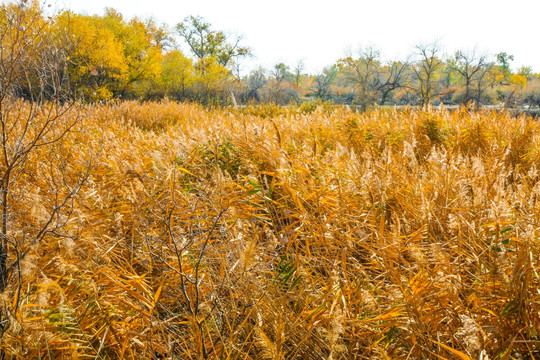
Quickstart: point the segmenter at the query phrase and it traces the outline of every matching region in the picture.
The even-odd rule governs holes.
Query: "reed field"
[[[11,249],[7,264],[13,269],[0,303],[3,315],[1,344],[5,358],[18,359],[293,359],[540,359],[540,124],[532,118],[485,110],[405,109],[376,109],[363,113],[326,104],[281,108],[269,105],[255,107],[211,109],[196,105],[164,101],[160,103],[125,102],[108,105],[79,105],[62,115],[74,122],[60,141],[34,149],[14,182],[7,228]],[[48,220],[51,225],[43,235],[38,232]],[[62,200],[62,209],[49,216]],[[16,115],[24,115],[24,105]]]

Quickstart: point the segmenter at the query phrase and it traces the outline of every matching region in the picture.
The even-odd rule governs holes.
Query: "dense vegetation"
[[[377,98],[364,89],[355,98],[359,107],[310,102],[289,106],[270,104],[223,107],[181,102],[100,101],[111,97],[144,98],[158,88],[168,94],[170,87],[184,84],[173,97],[214,104],[232,100],[230,84],[241,94],[242,82],[219,81],[219,89],[209,79],[216,74],[232,80],[229,65],[249,51],[220,32],[208,32],[212,39],[228,40],[212,46],[191,46],[197,65],[181,74],[192,61],[176,50],[164,50],[168,32],[137,20],[127,21],[110,9],[104,17],[62,13],[47,19],[35,2],[3,5],[0,22],[0,357],[18,359],[98,358],[161,359],[532,359],[540,357],[539,205],[540,124],[532,118],[468,106],[452,110],[429,105],[441,100],[425,67],[407,64],[420,85],[410,98],[424,107],[371,108]],[[328,78],[314,78],[321,98],[328,98],[333,81],[360,63],[350,57],[326,72]],[[188,41],[196,28],[209,29],[200,18],[189,18],[176,29]],[[472,76],[464,93],[473,100],[479,93]],[[287,68],[280,65],[280,85],[287,82]],[[435,70],[440,62],[434,57],[424,57]],[[183,76],[200,76],[197,81],[181,83]],[[395,87],[381,96],[395,99]],[[297,88],[305,77],[298,71]],[[433,47],[418,47],[428,55]]]
[[[87,106],[69,115],[81,117],[75,128],[51,149],[34,151],[17,183],[17,206],[10,215],[8,235],[18,247],[9,260],[24,252],[19,272],[14,272],[3,296],[5,330],[2,339],[6,353],[15,358],[179,358],[340,359],[389,358],[532,359],[539,356],[540,298],[539,259],[539,205],[540,126],[527,117],[514,118],[505,113],[436,110],[374,111],[361,113],[341,108],[248,108],[241,110],[209,110],[190,104],[128,102],[113,106]],[[86,172],[90,163],[90,175],[71,205],[54,220],[54,230],[37,243],[30,239],[48,218],[59,196]]]
[[[90,102],[118,99],[171,99],[221,105],[231,104],[272,103],[283,105],[318,100],[326,100],[358,106],[362,110],[377,105],[469,104],[496,105],[536,108],[540,107],[540,80],[530,67],[522,67],[515,71],[511,68],[513,56],[504,52],[491,56],[474,49],[463,49],[447,55],[438,43],[416,45],[406,59],[384,60],[379,49],[369,47],[338,60],[316,74],[308,74],[302,61],[292,64],[278,63],[270,69],[261,68],[250,70],[243,67],[243,60],[251,54],[241,38],[215,29],[200,17],[189,16],[172,29],[154,19],[126,19],[111,7],[102,15],[82,15],[66,10],[53,14],[44,13],[37,1],[26,1],[19,4],[8,4],[0,15],[0,26],[19,30],[20,35],[31,37],[33,53],[23,60],[31,67],[44,60],[51,64],[55,62],[61,79],[68,78],[71,96]],[[20,95],[29,98],[43,80],[43,76],[20,79]]]

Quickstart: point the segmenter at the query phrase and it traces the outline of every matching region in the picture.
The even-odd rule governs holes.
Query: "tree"
[[[324,100],[329,100],[331,96],[331,86],[335,79],[338,73],[336,65],[324,68],[323,71],[314,77],[314,83],[313,87],[314,91],[314,95],[318,98]]]
[[[163,58],[161,44],[162,39],[158,39],[154,38],[154,32],[147,28],[144,22],[134,18],[127,22],[123,18],[122,14],[111,8],[106,8],[105,15],[101,18],[97,18],[101,26],[111,31],[117,40],[122,44],[124,58],[127,65],[127,74],[121,87],[117,89],[116,93],[124,97],[147,97],[152,90],[152,86],[160,81],[161,77],[161,65]]]
[[[289,70],[289,66],[283,63],[279,63],[275,65],[274,64],[274,68],[272,72],[272,75],[277,84],[281,84],[281,82],[285,81],[289,81],[292,79],[292,75]]]
[[[521,66],[518,70],[517,74],[524,76],[529,80],[533,78],[534,76],[533,70],[532,67],[528,66]]]
[[[66,154],[59,149],[66,134],[76,125],[78,118],[73,112],[76,102],[69,86],[68,69],[69,57],[63,43],[59,43],[52,28],[51,18],[45,18],[38,1],[0,5],[0,43],[2,47],[0,54],[0,157],[0,292],[5,295],[9,289],[11,273],[19,273],[15,278],[20,279],[20,262],[30,250],[47,236],[57,232],[67,221],[73,209],[73,200],[89,175],[89,168],[73,176],[68,173],[65,163]],[[29,208],[37,202],[29,193],[38,191],[52,193],[52,201],[36,204],[43,208],[39,221],[30,222],[27,217]],[[30,160],[39,154],[43,157],[36,169],[31,169]],[[12,303],[16,312],[19,291],[15,289]],[[35,188],[23,188],[28,177],[32,178]],[[2,312],[0,323],[4,324],[6,318]],[[7,329],[3,324],[0,328],[0,335]]]
[[[396,90],[401,88],[405,86],[407,82],[409,77],[408,70],[409,64],[404,61],[390,61],[387,65],[383,66],[382,71],[382,75],[383,79],[380,83],[378,88],[380,92],[380,98],[379,105],[384,105],[392,93]]]
[[[294,76],[290,71],[289,66],[283,63],[277,63],[274,67],[271,73],[272,77],[269,83],[269,87],[270,95],[269,100],[274,103],[283,105],[288,104],[295,100],[298,101],[298,94],[292,83]]]
[[[212,57],[199,59],[195,65],[194,87],[196,100],[205,104],[216,103],[223,103],[230,94],[228,91],[228,84],[232,76],[228,70],[217,62],[214,57]]]
[[[194,83],[195,70],[192,61],[178,50],[173,50],[166,54],[162,66],[162,80],[165,87],[165,94],[170,95],[178,100],[186,99],[187,95],[186,91]]]
[[[150,36],[152,43],[152,45],[161,47],[161,49],[168,50],[174,48],[175,44],[175,40],[168,25],[164,23],[158,23],[156,19],[151,17],[146,19],[144,23],[148,33],[152,36]]]
[[[265,70],[261,67],[257,69],[252,71],[246,80],[247,87],[245,97],[245,101],[249,101],[254,100],[258,102],[262,101],[261,90],[267,82],[265,74]]]
[[[128,64],[124,56],[124,47],[111,30],[102,26],[100,18],[74,14],[68,10],[57,16],[55,24],[56,42],[63,44],[63,48],[67,53],[67,70],[71,81],[72,91],[81,95],[88,101],[94,101],[111,98],[114,94],[128,79]]]
[[[232,63],[235,59],[244,57],[250,54],[250,49],[240,44],[242,40],[242,36],[237,36],[232,39],[222,31],[216,31],[211,29],[211,25],[199,17],[190,16],[185,18],[183,22],[179,23],[176,27],[177,32],[187,44],[194,55],[199,61],[203,59],[212,57],[220,65],[226,67]]]
[[[161,45],[165,41],[166,31],[150,21],[148,26],[143,22],[135,18],[128,22],[115,9],[107,8],[104,17],[79,15],[66,10],[56,17],[55,30],[57,40],[68,51],[70,60],[68,68],[74,89],[82,93],[87,101],[96,101],[118,96],[129,97],[148,98],[157,92],[161,79],[162,50]]]
[[[501,71],[504,75],[506,80],[508,81],[511,75],[510,63],[514,60],[514,56],[506,53],[507,52],[501,52],[496,55],[496,58],[499,65],[499,67]]]
[[[299,88],[300,82],[303,75],[303,72],[305,68],[305,65],[303,60],[299,60],[296,64],[293,70],[294,79],[295,85],[298,89]]]
[[[436,88],[437,72],[442,66],[442,62],[439,57],[441,51],[438,42],[434,42],[429,44],[420,44],[415,47],[415,55],[417,58],[412,67],[415,83],[414,87],[421,105],[426,105],[439,95]]]
[[[377,102],[378,98],[378,87],[380,80],[380,53],[376,48],[369,47],[360,51],[360,55],[358,59],[354,59],[350,56],[339,61],[338,64],[344,73],[347,81],[352,84],[358,103],[363,110]]]
[[[491,66],[486,75],[486,78],[490,87],[493,89],[496,85],[501,85],[503,84],[505,79],[505,75],[502,71],[500,66]]]
[[[406,62],[392,61],[384,65],[381,64],[380,55],[379,51],[371,47],[360,51],[360,56],[356,59],[349,57],[340,60],[338,63],[348,83],[352,84],[358,102],[364,110],[375,104],[384,105],[393,91],[404,86],[407,76],[407,69],[408,65]]]
[[[453,70],[460,76],[463,81],[464,87],[464,95],[461,102],[466,104],[472,100],[479,103],[483,100],[481,99],[487,85],[484,79],[487,72],[490,66],[487,61],[487,56],[482,54],[478,55],[475,48],[471,51],[467,52],[459,50],[455,53],[452,65]]]
[[[510,78],[510,83],[522,89],[526,87],[527,85],[527,77],[524,75],[517,74],[513,74]]]

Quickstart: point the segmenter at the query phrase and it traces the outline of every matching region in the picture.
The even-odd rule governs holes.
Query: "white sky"
[[[359,46],[372,45],[380,49],[386,58],[402,58],[411,53],[413,46],[418,43],[439,40],[445,52],[451,53],[457,49],[471,49],[475,47],[482,52],[493,54],[503,51],[514,55],[513,68],[523,65],[532,66],[535,72],[540,72],[540,61],[539,28],[540,0],[350,0],[321,1],[317,0],[277,0],[271,1],[237,0],[56,0],[56,8],[68,8],[78,13],[103,14],[104,7],[112,7],[121,12],[128,19],[135,16],[142,18],[151,16],[172,26],[180,22],[188,15],[200,15],[216,29],[244,35],[244,44],[251,48],[256,57],[245,65],[252,68],[256,63],[268,67],[281,61],[293,67],[302,58],[308,71],[315,72],[343,57],[348,51],[354,53]]]

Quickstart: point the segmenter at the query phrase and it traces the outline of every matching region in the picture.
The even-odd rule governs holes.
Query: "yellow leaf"
[[[386,321],[391,320],[400,317],[402,314],[402,309],[396,309],[389,311],[391,312],[374,317],[376,318],[366,319],[365,322]]]
[[[156,291],[154,297],[154,302],[152,308],[154,308],[158,301],[164,284],[164,279],[161,284]]]
[[[182,167],[177,167],[177,169],[183,172],[192,176],[197,176],[195,175],[186,169]]]
[[[488,309],[484,308],[480,308],[483,310],[496,317],[497,317],[497,314],[496,314],[492,311]]]
[[[433,340],[430,339],[430,341],[439,345],[459,358],[463,360],[474,360],[466,354],[462,352],[448,346],[437,341]]]

